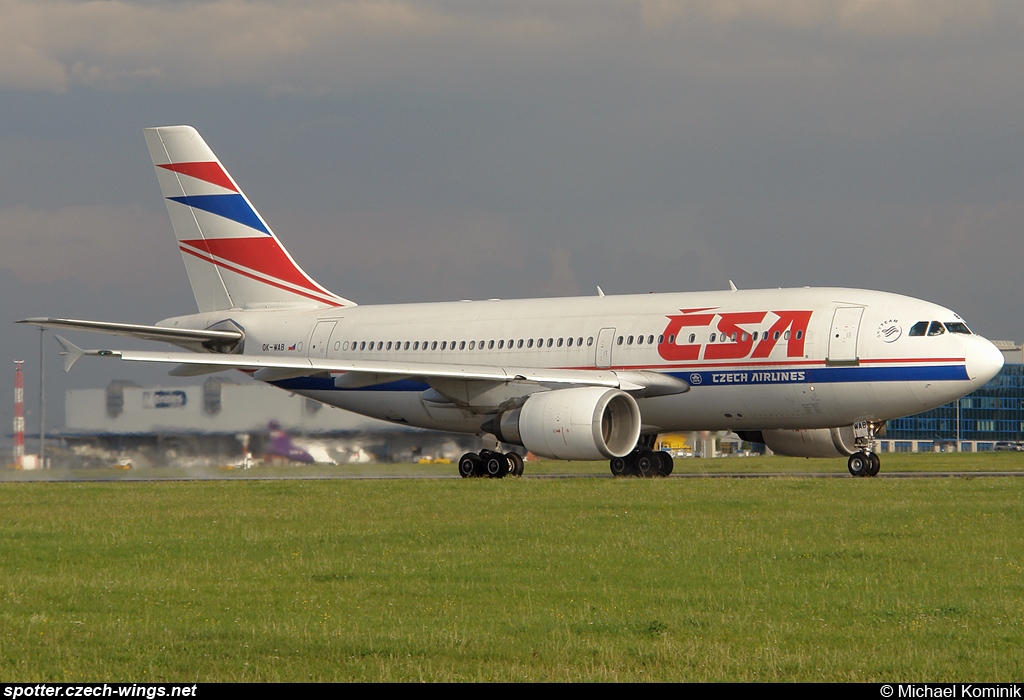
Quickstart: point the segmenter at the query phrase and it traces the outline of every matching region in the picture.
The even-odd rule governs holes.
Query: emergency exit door
[[[317,323],[310,337],[308,355],[311,359],[325,359],[327,356],[331,336],[337,324],[337,321],[322,321]]]
[[[611,366],[611,361],[612,349],[615,332],[615,328],[604,328],[599,331],[596,352],[596,367],[601,368],[606,368]]]

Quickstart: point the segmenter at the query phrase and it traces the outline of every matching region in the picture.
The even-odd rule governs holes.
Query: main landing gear
[[[854,424],[855,445],[860,449],[848,458],[848,470],[854,477],[874,477],[880,472],[880,458],[875,450],[875,435],[884,426],[884,422],[878,423],[871,421]]]
[[[614,458],[610,461],[610,469],[613,475],[617,477],[636,476],[646,478],[661,476],[669,476],[673,470],[673,458],[666,452],[653,450],[653,445],[657,435],[642,435],[636,448],[629,454],[624,457]]]
[[[522,456],[514,452],[504,453],[488,450],[483,450],[479,453],[466,453],[460,459],[458,465],[459,475],[464,478],[477,477],[502,478],[509,475],[514,476],[521,476],[524,471],[524,462]]]

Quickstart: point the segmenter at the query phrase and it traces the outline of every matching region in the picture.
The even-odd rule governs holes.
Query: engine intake
[[[576,460],[608,459],[625,456],[633,450],[639,438],[641,423],[639,407],[630,395],[620,390],[597,387],[582,387],[531,394],[521,407],[500,414],[483,428],[495,435],[500,441],[524,446],[537,455],[555,459]]]

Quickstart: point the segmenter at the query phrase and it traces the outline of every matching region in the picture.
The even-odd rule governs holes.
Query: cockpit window
[[[971,335],[972,331],[968,328],[966,324],[962,322],[946,322],[945,325],[946,329],[951,333],[960,334]]]
[[[912,326],[909,332],[909,336],[925,336],[929,323],[928,321],[920,321]]]
[[[928,333],[929,336],[936,336],[945,333],[945,329],[941,323],[937,321],[932,321],[929,328]]]

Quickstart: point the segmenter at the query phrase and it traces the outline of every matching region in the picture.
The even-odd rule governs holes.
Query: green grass
[[[0,678],[6,681],[462,681],[466,680],[605,681],[1019,681],[1024,672],[1024,479],[1010,477],[938,479],[792,479],[766,480],[679,479],[397,480],[104,483],[9,483],[0,485]]]

